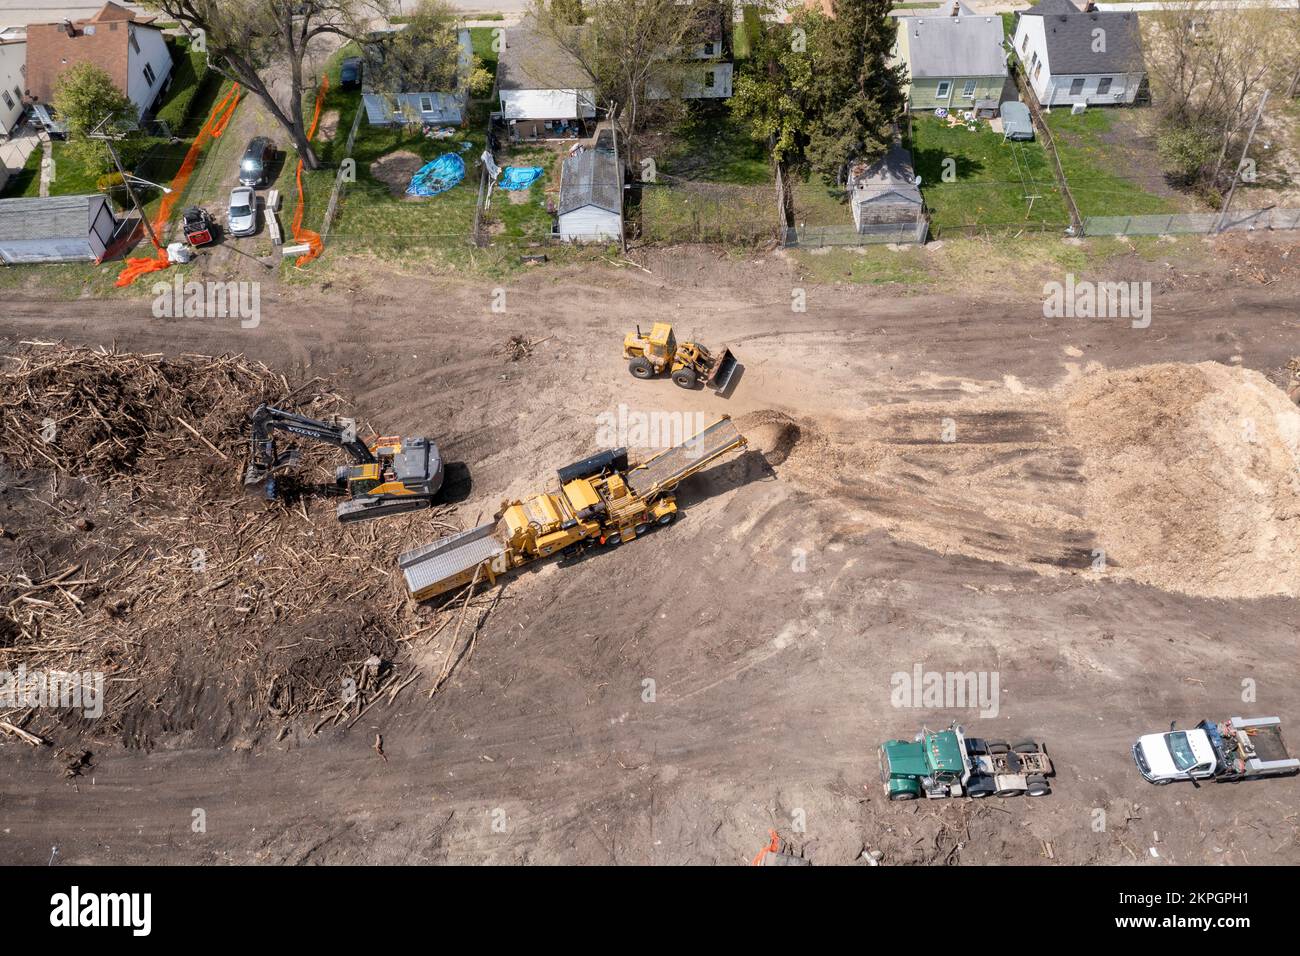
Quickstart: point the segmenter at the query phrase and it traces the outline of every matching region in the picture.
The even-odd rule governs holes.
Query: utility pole
[[[111,137],[106,133],[99,132],[112,117],[111,113],[87,136],[102,140],[107,148],[125,187],[132,204],[140,217],[156,249],[163,248],[155,231],[136,195],[131,182],[112,143]]]
[[[1240,176],[1242,166],[1247,157],[1248,150],[1253,140],[1257,127],[1261,120],[1269,95],[1269,90],[1265,89],[1263,93],[1247,138],[1242,150],[1229,192],[1214,231],[1215,235],[1222,231],[1229,211]]]

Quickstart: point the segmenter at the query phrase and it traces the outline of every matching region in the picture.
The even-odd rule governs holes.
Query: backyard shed
[[[1004,139],[1029,141],[1035,139],[1035,133],[1029,109],[1024,103],[1017,101],[1007,101],[1001,104]]]
[[[622,169],[613,150],[586,148],[576,155],[566,158],[562,167],[560,194],[557,212],[557,232],[562,240],[575,242],[620,240],[622,235],[622,208],[623,188]]]
[[[850,165],[848,183],[854,223],[859,234],[887,236],[895,241],[924,241],[927,228],[922,197],[917,185],[911,154],[897,141],[890,147],[885,156],[873,163],[857,162]]]
[[[6,264],[86,261],[100,262],[106,253],[119,224],[104,195],[82,195],[40,198],[17,198],[0,200],[0,259]]]

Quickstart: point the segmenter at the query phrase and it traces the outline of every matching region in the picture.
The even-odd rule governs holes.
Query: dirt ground
[[[92,751],[78,776],[65,776],[66,757],[0,735],[0,861],[96,863],[324,862],[745,863],[774,830],[814,863],[934,863],[1300,863],[1300,782],[1293,778],[1230,786],[1152,788],[1139,777],[1128,750],[1137,734],[1250,711],[1300,719],[1296,552],[1284,483],[1237,511],[1175,472],[1176,449],[1205,455],[1204,436],[1225,436],[1240,408],[1232,382],[1247,381],[1277,422],[1259,421],[1257,454],[1214,476],[1283,479],[1288,418],[1274,397],[1300,347],[1300,246],[1235,235],[1221,241],[1206,272],[1135,258],[1116,267],[1124,278],[1151,278],[1156,296],[1149,329],[1114,319],[1045,319],[1038,297],[926,296],[849,286],[802,286],[783,255],[723,256],[707,249],[648,252],[637,267],[536,270],[504,285],[388,275],[363,262],[320,289],[267,286],[257,329],[222,320],[154,320],[148,304],[13,300],[0,322],[0,351],[37,339],[155,352],[242,353],[298,381],[321,375],[385,432],[435,436],[447,460],[468,463],[473,486],[447,515],[466,528],[492,514],[503,498],[542,489],[560,466],[594,451],[601,415],[629,411],[732,414],[752,445],[682,486],[678,524],[570,566],[542,565],[508,580],[474,647],[433,699],[426,677],[349,728],[280,730],[220,654],[199,655],[187,679],[221,708],[160,700],[168,715],[143,740],[92,726],[40,725],[60,748]],[[1173,364],[1169,427],[1198,426],[1154,458],[1153,477],[1207,496],[1183,509],[1235,514],[1235,543],[1250,520],[1273,528],[1271,584],[1225,588],[1186,554],[1186,582],[1158,550],[1179,548],[1180,527],[1108,543],[1145,514],[1122,507],[1140,483],[1108,483],[1126,432],[1099,401],[1132,386],[1117,372]],[[1045,739],[1058,768],[1052,796],[1037,800],[888,804],[877,781],[876,746],[957,719],[981,737]],[[618,350],[623,333],[660,319],[676,322],[679,337],[732,346],[745,368],[729,399],[628,376]],[[891,676],[923,671],[991,671],[1000,677],[999,711],[893,706]],[[322,594],[319,607],[285,621],[287,639],[330,631],[348,596]],[[371,545],[398,551],[428,538],[416,518],[383,520]],[[445,644],[404,633],[404,663],[436,674]],[[536,343],[528,356],[509,362],[502,348],[517,333]],[[205,607],[196,601],[193,626],[206,643],[241,639],[205,630]],[[319,501],[308,512],[313,528],[333,522],[332,505]],[[1210,363],[1204,395],[1181,364]],[[356,566],[358,589],[394,567]],[[39,497],[50,491],[39,475],[21,479]],[[807,312],[791,312],[793,289],[805,292]],[[1115,552],[1099,571],[1095,551]]]

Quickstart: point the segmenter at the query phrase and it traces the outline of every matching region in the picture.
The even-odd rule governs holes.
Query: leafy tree
[[[449,91],[467,86],[477,96],[490,91],[492,77],[476,55],[464,60],[458,36],[458,17],[445,0],[424,0],[401,29],[375,38],[365,46],[369,83],[376,91],[394,95],[403,92]]]
[[[575,26],[581,25],[585,20],[585,12],[583,8],[582,0],[549,0],[548,8],[552,16],[557,22]]]
[[[118,129],[135,119],[136,109],[129,97],[116,86],[107,72],[92,63],[82,62],[67,68],[56,78],[52,104],[67,124],[68,148],[78,161],[91,168],[103,172],[114,168],[109,152],[102,141],[89,138],[87,134],[103,125],[105,131]]]

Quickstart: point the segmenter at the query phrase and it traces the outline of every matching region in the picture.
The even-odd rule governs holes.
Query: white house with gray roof
[[[932,111],[940,107],[952,110],[969,110],[980,100],[1001,101],[1008,78],[1007,55],[1003,25],[1000,15],[978,15],[960,3],[955,3],[946,14],[899,17],[897,29],[896,56],[907,68],[908,76],[905,90],[910,110]]]
[[[1041,0],[1037,5],[1019,14],[1013,45],[1039,102],[1046,107],[1077,104],[1098,105],[1132,104],[1140,94],[1145,76],[1138,13],[1130,11],[1082,11],[1069,0]]]

